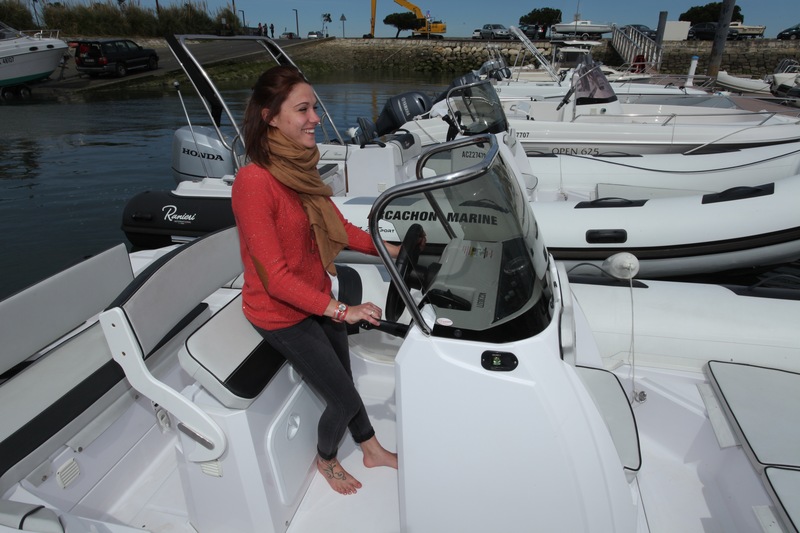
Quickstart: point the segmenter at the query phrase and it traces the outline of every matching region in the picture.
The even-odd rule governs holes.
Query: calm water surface
[[[2,254],[0,258],[0,299],[81,260],[126,240],[120,228],[122,209],[129,198],[145,189],[172,189],[175,184],[170,172],[171,144],[174,130],[187,124],[177,92],[120,92],[112,95],[67,103],[38,100],[18,105],[0,105],[0,227],[2,231]],[[334,77],[313,80],[315,87],[341,132],[356,124],[357,117],[376,117],[388,97],[407,91],[419,90],[430,95],[437,94],[449,84],[449,79],[413,77],[365,79]],[[226,90],[225,97],[235,113],[243,109],[248,93],[246,87]],[[194,125],[205,115],[191,88],[185,86],[184,94]]]

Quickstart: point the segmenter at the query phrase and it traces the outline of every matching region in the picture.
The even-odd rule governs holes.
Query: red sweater
[[[243,310],[246,317],[259,328],[270,330],[284,328],[298,323],[310,315],[323,315],[331,299],[331,279],[322,264],[308,219],[298,194],[275,179],[270,172],[254,164],[249,164],[238,172],[232,190],[232,205],[240,239],[241,256],[244,267]],[[374,244],[367,233],[346,221],[337,208],[337,213],[344,224],[348,237],[350,249],[376,255]],[[265,288],[255,269],[254,258],[265,268],[269,282]]]

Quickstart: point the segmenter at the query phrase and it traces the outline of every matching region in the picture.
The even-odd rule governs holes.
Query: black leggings
[[[372,438],[375,434],[362,400],[353,383],[346,329],[345,324],[332,322],[328,317],[311,316],[296,325],[276,330],[265,330],[254,326],[261,336],[272,346],[279,351],[304,379],[325,401],[326,407],[320,418],[318,426],[318,453],[323,460],[330,460],[336,457],[339,445],[347,427],[356,443],[361,443]]]

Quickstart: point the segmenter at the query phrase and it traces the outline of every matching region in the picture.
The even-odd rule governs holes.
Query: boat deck
[[[637,390],[647,391],[647,401],[634,404],[642,451],[642,468],[631,486],[633,499],[641,501],[640,531],[659,532],[750,532],[759,530],[759,516],[773,517],[770,498],[740,446],[720,448],[697,386],[705,383],[702,373],[640,368],[636,370]],[[340,451],[342,466],[365,485],[354,496],[341,496],[332,490],[317,472],[286,533],[316,533],[320,531],[358,533],[397,533],[400,529],[397,471],[385,468],[368,469],[363,466],[360,453],[351,439],[346,438]],[[112,516],[134,526],[157,532],[195,532],[189,523],[173,449],[176,440],[165,441],[155,428],[152,435],[162,442],[150,472],[143,473],[141,480],[119,494],[119,501],[110,506]],[[356,378],[379,438],[388,449],[395,449],[395,420],[393,396],[386,396],[388,383],[384,378]],[[623,366],[616,371],[626,389],[630,387],[629,368]],[[143,503],[139,509],[132,508],[137,501]]]
[[[753,365],[716,361],[710,361],[705,369],[733,431],[756,472],[760,474],[778,513],[791,531],[797,532],[800,525],[800,470],[800,419],[797,413],[797,406],[800,402],[800,374],[796,373]]]

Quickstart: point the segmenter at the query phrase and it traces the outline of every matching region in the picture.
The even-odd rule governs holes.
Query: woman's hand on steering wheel
[[[380,322],[379,321],[382,315],[382,309],[370,301],[365,303],[348,307],[344,320],[347,324],[357,324],[363,321],[365,321],[375,326],[379,326]]]
[[[384,244],[391,257],[395,259],[398,257],[401,247],[401,246],[386,242],[384,242]]]

